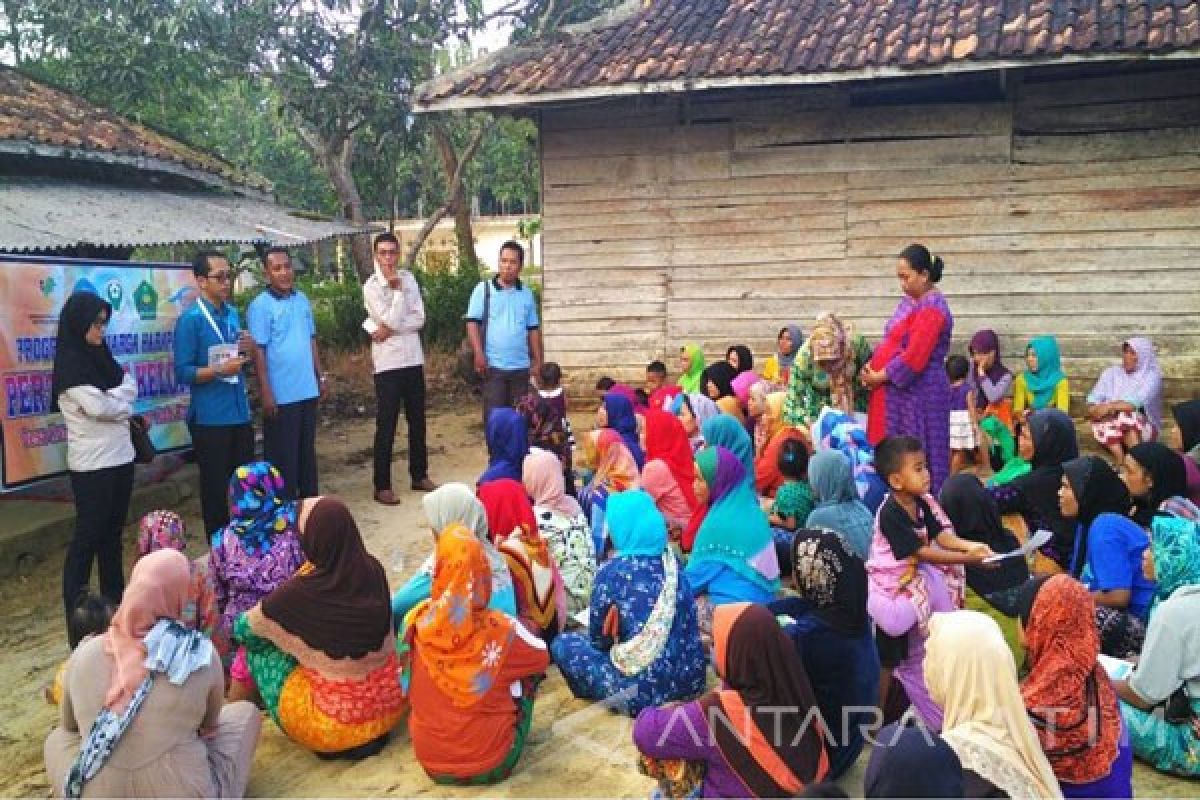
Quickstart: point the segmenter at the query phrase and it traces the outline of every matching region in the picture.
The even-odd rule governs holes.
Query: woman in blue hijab
[[[521,482],[524,459],[528,452],[528,433],[527,424],[524,417],[512,408],[503,407],[492,409],[487,420],[485,435],[489,456],[489,464],[476,483],[481,485],[493,481],[506,478]]]
[[[620,434],[625,445],[634,459],[640,471],[644,466],[645,457],[638,438],[638,427],[633,405],[628,398],[619,393],[611,391],[605,394],[602,407],[603,413],[599,420],[601,427],[610,427]]]

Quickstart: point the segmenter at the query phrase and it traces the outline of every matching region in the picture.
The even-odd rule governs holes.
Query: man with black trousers
[[[175,376],[178,383],[190,386],[191,397],[187,420],[200,477],[200,498],[206,539],[229,522],[229,513],[227,497],[228,481],[236,468],[254,460],[254,438],[243,368],[255,345],[248,333],[241,328],[238,312],[228,300],[231,292],[233,273],[228,258],[215,251],[200,251],[193,260],[193,271],[200,294],[194,303],[181,314],[176,323],[174,339]]]
[[[363,326],[370,336],[377,405],[376,428],[374,443],[374,500],[386,506],[400,503],[392,489],[391,470],[395,433],[401,406],[407,420],[411,487],[415,491],[430,491],[438,487],[429,477],[426,438],[424,362],[420,334],[425,322],[425,312],[420,290],[411,271],[398,269],[400,250],[398,238],[389,232],[375,237],[373,248],[375,270],[363,286],[364,303],[368,316]]]

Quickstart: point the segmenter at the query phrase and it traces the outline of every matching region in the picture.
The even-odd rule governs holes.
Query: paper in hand
[[[368,333],[368,335],[372,335],[379,330],[379,325],[374,320],[369,317],[367,317],[363,322],[361,326],[364,331]]]
[[[996,563],[1002,560],[1010,558],[1026,557],[1050,541],[1052,537],[1052,532],[1042,529],[1040,529],[1027,539],[1025,543],[1015,550],[1007,553],[994,555],[983,560],[984,564]]]
[[[1128,661],[1111,657],[1104,654],[1098,654],[1098,662],[1105,670],[1111,679],[1115,681],[1127,678],[1133,669],[1133,664]]]

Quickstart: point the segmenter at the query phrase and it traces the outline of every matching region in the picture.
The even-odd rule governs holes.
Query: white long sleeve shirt
[[[126,373],[122,383],[117,387],[106,391],[94,386],[75,386],[59,394],[58,403],[67,428],[67,466],[70,471],[86,472],[124,465],[132,462],[135,454],[130,435],[129,422],[137,395],[137,384],[132,374]]]
[[[369,318],[378,325],[385,326],[393,332],[384,342],[372,342],[371,350],[375,373],[402,368],[424,365],[424,357],[419,334],[425,323],[425,311],[419,287],[411,273],[406,270],[399,271],[400,288],[392,290],[376,266],[375,272],[363,285],[364,304]]]

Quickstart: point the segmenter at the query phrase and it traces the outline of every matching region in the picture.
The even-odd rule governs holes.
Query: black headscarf
[[[1184,456],[1157,442],[1144,442],[1129,449],[1129,456],[1150,474],[1153,483],[1149,496],[1135,498],[1136,511],[1133,519],[1144,527],[1148,527],[1164,501],[1174,497],[1188,497],[1186,467],[1183,461]]]
[[[62,392],[77,386],[94,386],[102,390],[113,389],[122,383],[125,373],[104,342],[97,346],[89,345],[85,338],[88,330],[102,313],[109,319],[112,311],[110,304],[94,293],[76,290],[68,299],[60,312],[52,377],[51,411],[59,411],[58,398]]]
[[[1049,575],[1042,575],[1026,583],[1022,588],[1019,594],[1017,603],[1019,620],[1024,627],[1028,628],[1032,614],[1032,610],[1038,594],[1045,583],[1053,576]]]
[[[1182,441],[1182,448],[1185,453],[1189,452],[1200,445],[1200,399],[1175,404],[1172,408],[1172,413],[1180,429]]]
[[[1069,565],[1074,545],[1076,522],[1062,518],[1057,494],[1061,486],[1063,463],[1078,457],[1078,446],[1074,424],[1068,415],[1057,409],[1041,409],[1033,412],[1028,419],[1034,450],[1031,472],[1012,481],[1010,485],[1021,492],[1030,507],[1034,509],[1054,535],[1053,543],[1061,564]]]
[[[867,578],[863,560],[849,550],[843,537],[832,531],[816,528],[797,530],[792,545],[793,583],[798,594],[813,605],[815,615],[836,631],[850,635],[862,634],[868,624],[867,605]]]
[[[735,371],[735,375],[748,371],[753,370],[753,357],[749,348],[744,345],[735,345],[728,348],[726,355],[726,363],[730,354],[735,353],[738,355],[738,366]],[[794,350],[798,350],[801,343],[794,343]]]
[[[1005,553],[1016,549],[1020,543],[1013,533],[1004,528],[996,502],[974,475],[961,473],[947,478],[941,490],[939,501],[954,527],[955,533],[962,538],[986,544],[996,553]],[[966,577],[969,587],[983,597],[1020,585],[1029,579],[1028,565],[1022,558],[1006,559],[994,567],[967,565]]]
[[[720,397],[735,396],[731,381],[737,374],[732,366],[726,361],[718,361],[711,364],[702,372],[700,384],[701,393],[708,397],[707,386],[710,381],[716,385]]]
[[[1132,500],[1124,483],[1105,459],[1093,455],[1071,460],[1063,465],[1063,471],[1075,495],[1079,510],[1076,518],[1079,534],[1082,538],[1075,561],[1075,578],[1078,576],[1087,560],[1088,548],[1088,533],[1094,520],[1103,513],[1113,513],[1127,517],[1132,506]]]

